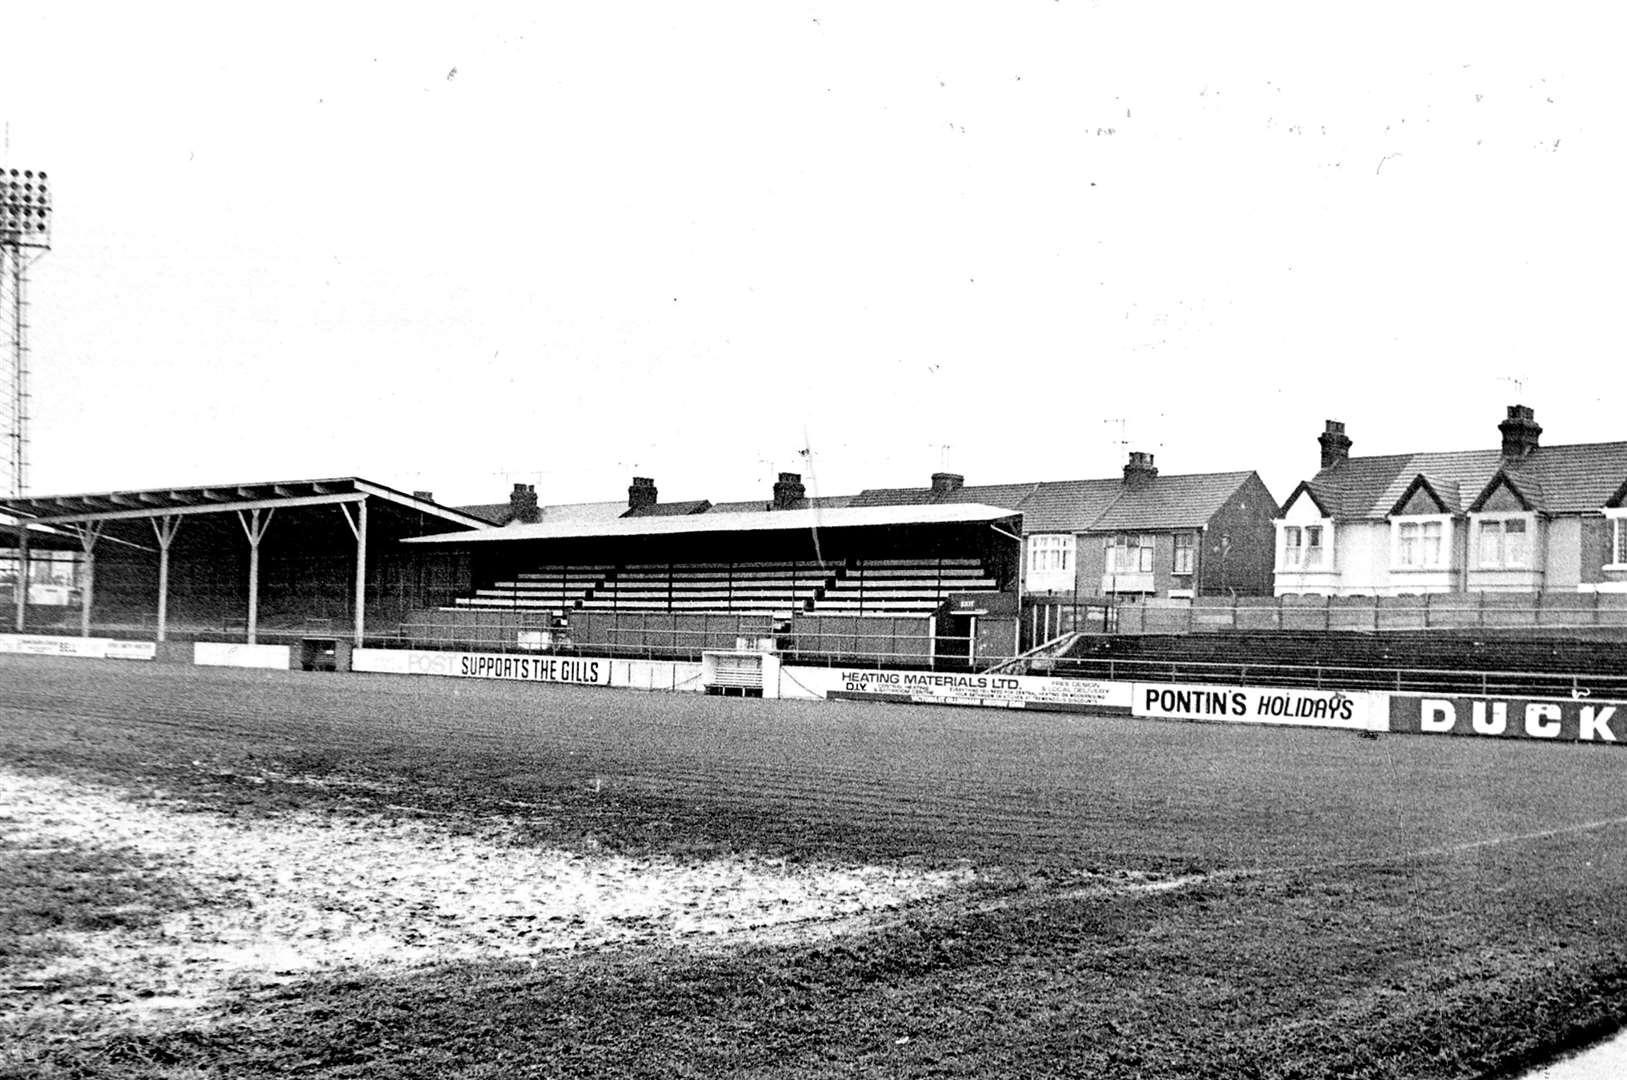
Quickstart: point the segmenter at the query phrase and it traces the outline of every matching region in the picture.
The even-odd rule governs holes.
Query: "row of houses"
[[[854,495],[808,498],[799,474],[781,473],[769,499],[714,504],[704,499],[662,503],[652,478],[634,477],[626,501],[540,506],[533,486],[516,485],[508,503],[460,508],[495,525],[544,522],[575,523],[641,516],[964,503],[1010,508],[1024,515],[1024,593],[1061,600],[1167,598],[1224,595],[1388,596],[1456,592],[1627,592],[1627,442],[1543,447],[1532,409],[1516,404],[1499,425],[1500,447],[1353,458],[1343,422],[1329,420],[1318,438],[1321,467],[1279,506],[1256,471],[1161,475],[1150,453],[1132,452],[1118,477],[969,486],[959,474],[938,472],[923,487],[866,489]]]

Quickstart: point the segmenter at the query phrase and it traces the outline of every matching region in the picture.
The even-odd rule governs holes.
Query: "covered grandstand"
[[[356,477],[16,498],[0,502],[17,520],[10,534],[23,566],[43,537],[68,543],[80,553],[79,602],[72,608],[31,605],[22,589],[14,589],[16,631],[166,642],[228,642],[556,652],[683,659],[742,642],[833,663],[859,660],[903,666],[958,668],[1011,655],[1015,647],[1021,564],[1021,514],[979,504],[854,508],[836,506],[548,519],[497,526],[489,519]]]
[[[414,614],[402,626],[402,643],[409,646],[568,648],[608,655],[695,657],[703,651],[768,639],[787,657],[909,666],[962,667],[1014,651],[1021,557],[1021,515],[1000,507],[973,505],[762,510],[532,524],[408,539],[403,548],[454,553],[469,574],[463,592]]]
[[[403,555],[399,541],[411,535],[486,527],[480,519],[358,477],[21,497],[0,500],[0,508],[15,516],[14,543],[24,571],[43,528],[54,537],[69,536],[80,557],[78,608],[31,606],[22,590],[14,588],[15,630],[144,639],[275,641],[327,636],[359,646],[374,626],[396,627],[404,611],[457,573],[442,560]]]

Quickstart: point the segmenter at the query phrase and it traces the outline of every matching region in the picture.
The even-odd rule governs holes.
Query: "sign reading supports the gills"
[[[869,670],[848,670],[838,673],[839,685],[826,693],[833,698],[1038,709],[1075,710],[1090,707],[1121,711],[1129,707],[1128,684],[1064,678]]]
[[[1392,731],[1571,741],[1602,742],[1627,741],[1627,702],[1599,702],[1583,700],[1547,700],[1401,696],[1397,694],[1390,699],[1390,724]]]
[[[1184,684],[1153,684],[1137,683],[1133,685],[1132,712],[1133,716],[1352,729],[1367,729],[1370,725],[1370,697],[1366,694],[1314,690]]]
[[[558,657],[519,656],[499,654],[415,652],[410,655],[408,666],[409,673],[522,681],[610,685],[610,664],[608,660]]]

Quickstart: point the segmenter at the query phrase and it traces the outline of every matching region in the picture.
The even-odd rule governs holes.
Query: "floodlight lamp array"
[[[31,247],[49,247],[51,208],[46,173],[42,171],[0,168],[0,244]]]

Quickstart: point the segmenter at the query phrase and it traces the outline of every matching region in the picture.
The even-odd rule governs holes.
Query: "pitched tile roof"
[[[628,518],[682,516],[706,512],[712,506],[708,500],[694,500],[656,503],[629,509],[619,516]]]
[[[544,505],[539,507],[539,523],[579,523],[591,521],[613,520],[627,511],[626,501]],[[454,508],[461,512],[499,526],[517,524],[512,517],[512,505],[508,502],[496,504],[482,504]]]
[[[1168,476],[1160,476],[1139,490],[1124,491],[1091,527],[1091,531],[1117,531],[1135,529],[1163,529],[1196,528],[1206,524],[1229,498],[1254,474],[1249,472],[1235,472]]]
[[[830,509],[848,507],[855,496],[844,495],[842,496],[822,496],[795,500],[787,509]],[[761,511],[766,512],[771,511],[772,500],[745,500],[717,504],[713,504],[707,512],[712,513],[728,513]]]
[[[1455,509],[1462,509],[1479,496],[1506,462],[1498,449],[1406,454],[1350,459],[1320,471],[1307,485],[1335,518],[1375,520],[1385,518],[1415,479],[1422,473],[1444,498],[1446,485],[1454,485],[1460,494]],[[1575,513],[1600,509],[1627,480],[1627,442],[1540,446],[1518,461],[1509,463],[1517,487],[1529,500],[1538,499],[1547,513]]]
[[[964,502],[998,506],[1024,513],[1024,533],[1147,530],[1197,527],[1206,523],[1227,499],[1254,474],[1249,472],[1159,476],[1140,491],[1129,491],[1122,479],[1113,478],[998,485],[964,486],[942,496],[935,496],[930,488],[869,489],[854,498],[853,506],[905,505]]]
[[[508,522],[511,512],[511,504],[507,502],[495,504],[479,504],[453,507],[460,512],[487,521],[495,525],[500,525]]]

